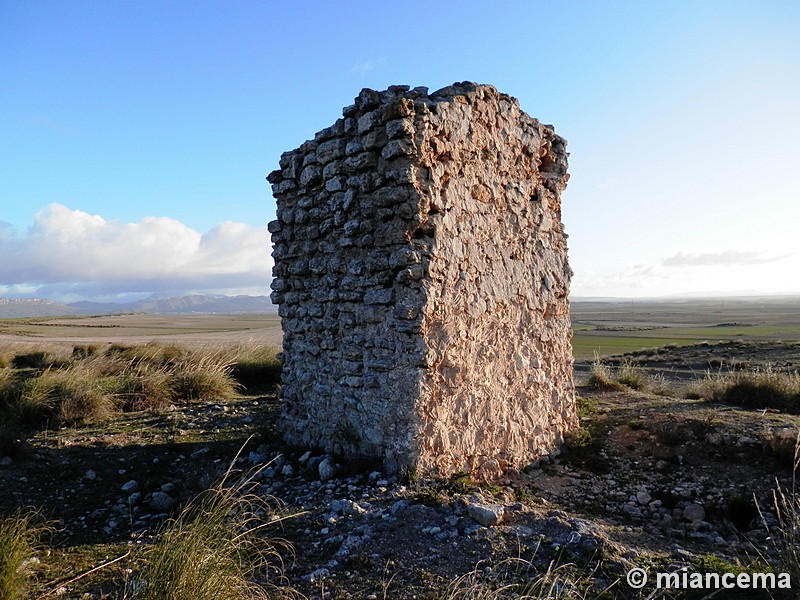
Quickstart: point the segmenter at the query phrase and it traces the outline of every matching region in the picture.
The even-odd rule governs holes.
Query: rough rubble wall
[[[407,468],[422,474],[447,474],[465,469],[485,478],[521,466],[552,450],[576,421],[571,376],[572,365],[567,295],[570,276],[558,198],[567,181],[565,141],[520,111],[516,101],[491,87],[464,83],[428,95],[424,88],[393,87],[383,93],[365,89],[337,122],[294,151],[281,156],[280,169],[269,175],[278,204],[278,219],[270,225],[274,246],[273,301],[278,304],[284,332],[283,424],[288,442],[344,454],[382,457],[388,470]]]
[[[565,432],[576,425],[572,376],[568,290],[571,271],[567,263],[566,241],[560,216],[560,194],[566,184],[567,161],[564,140],[519,110],[517,101],[490,88],[480,88],[464,96],[456,95],[418,123],[419,160],[428,172],[420,181],[430,231],[435,232],[425,280],[427,295],[422,328],[430,369],[425,372],[417,411],[422,418],[419,440],[419,465],[422,472],[473,472],[489,478],[526,464],[558,447]],[[440,94],[447,97],[458,90],[443,90]]]

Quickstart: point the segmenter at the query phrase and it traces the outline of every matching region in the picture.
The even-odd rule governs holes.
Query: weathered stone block
[[[278,304],[284,330],[282,424],[287,442],[333,452],[382,458],[387,472],[409,469],[423,475],[446,475],[463,470],[483,479],[521,468],[557,448],[566,432],[577,424],[572,376],[568,291],[571,276],[560,210],[560,196],[568,180],[566,142],[551,129],[522,112],[516,100],[490,87],[462,82],[429,95],[426,89],[395,86],[384,92],[363,90],[341,119],[293,152],[282,154],[279,169],[268,176],[278,202],[277,221],[271,223],[275,262],[272,299]]]

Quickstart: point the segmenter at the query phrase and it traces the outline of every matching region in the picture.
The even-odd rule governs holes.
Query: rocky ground
[[[275,430],[275,390],[255,390],[230,402],[179,406],[164,414],[130,414],[101,425],[44,432],[30,439],[21,453],[0,458],[0,515],[20,506],[35,506],[58,525],[50,540],[52,551],[36,565],[39,594],[69,598],[119,598],[125,586],[136,580],[140,553],[165,519],[222,475],[233,461],[239,470],[261,469],[255,476],[258,493],[271,498],[286,518],[267,531],[270,536],[288,541],[292,550],[283,549],[282,581],[310,598],[415,598],[478,597],[477,589],[544,580],[564,597],[609,598],[703,597],[707,595],[657,594],[651,586],[637,592],[627,585],[624,574],[631,568],[736,571],[773,558],[776,522],[771,498],[776,485],[790,486],[794,444],[800,417],[765,411],[751,411],[643,392],[602,392],[579,388],[582,427],[560,454],[506,480],[479,486],[464,476],[442,481],[417,481],[386,476],[375,465],[349,463],[301,449],[284,449]],[[70,580],[119,557],[124,558],[76,580]],[[458,589],[472,589],[471,595],[458,595]]]

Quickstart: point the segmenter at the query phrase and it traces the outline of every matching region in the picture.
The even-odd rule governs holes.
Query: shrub
[[[750,527],[750,523],[758,516],[758,510],[753,494],[735,493],[728,497],[725,506],[725,517],[735,526],[738,531],[748,531]]]
[[[565,437],[565,445],[569,450],[576,451],[581,451],[591,447],[596,443],[591,431],[585,427],[579,427],[568,432]]]
[[[40,522],[38,515],[31,511],[17,511],[10,516],[0,519],[0,597],[4,600],[23,600],[29,597],[29,585],[32,574],[31,570],[41,538],[49,529],[47,525]]]

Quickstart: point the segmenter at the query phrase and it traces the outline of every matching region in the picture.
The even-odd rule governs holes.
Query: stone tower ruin
[[[577,424],[572,374],[568,291],[571,274],[560,210],[560,195],[568,180],[566,141],[519,109],[519,101],[488,86],[461,82],[428,95],[427,89],[395,85],[382,93],[365,88],[335,123],[280,159],[280,169],[268,175],[277,201],[277,220],[269,224],[274,246],[273,302],[279,305],[283,331],[282,425],[287,442],[349,456],[380,458],[389,472],[407,469],[421,475],[443,476],[462,471],[484,479],[521,468],[558,447],[565,433]]]

